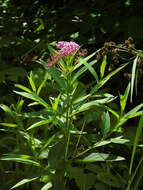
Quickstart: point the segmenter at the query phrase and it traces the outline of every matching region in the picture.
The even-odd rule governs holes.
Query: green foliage
[[[110,73],[105,72],[108,66],[106,56],[103,60],[96,72],[95,67],[98,63],[95,58],[96,52],[86,57],[78,57],[74,55],[70,57],[63,57],[56,65],[49,67],[44,71],[41,69],[31,72],[29,76],[27,85],[16,84],[15,87],[20,90],[13,90],[20,98],[18,102],[9,106],[2,104],[0,106],[5,113],[1,124],[1,131],[4,135],[1,140],[2,143],[1,148],[3,153],[0,158],[1,161],[0,166],[5,177],[11,178],[7,175],[7,171],[11,171],[16,174],[14,179],[10,181],[8,185],[1,187],[4,189],[23,188],[33,190],[46,190],[50,189],[54,190],[71,188],[69,184],[74,180],[74,185],[82,190],[87,190],[93,188],[102,188],[106,190],[111,189],[125,189],[126,185],[134,186],[131,182],[130,177],[137,148],[137,144],[141,135],[142,117],[137,130],[137,135],[135,139],[130,167],[128,169],[128,161],[125,155],[124,151],[118,151],[120,147],[127,148],[130,139],[124,137],[119,134],[124,130],[126,122],[130,119],[142,115],[142,103],[136,106],[129,111],[126,110],[129,91],[134,87],[129,83],[123,95],[120,95],[120,108],[114,103],[118,98],[108,92],[105,87],[107,82],[110,80],[129,64],[127,63],[118,67]],[[94,77],[92,84],[84,84],[81,79],[88,71]],[[45,59],[41,57],[38,62],[46,65]],[[122,168],[127,168],[128,173],[123,172]],[[139,185],[140,181],[136,183],[135,188]],[[142,158],[139,165],[139,167],[142,163]],[[15,167],[11,167],[12,163]]]

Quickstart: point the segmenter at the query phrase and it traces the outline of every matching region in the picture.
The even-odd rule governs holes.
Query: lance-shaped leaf
[[[91,67],[98,61],[95,60],[89,63],[85,63],[87,64],[86,65],[88,64],[88,66],[87,68],[87,66],[85,66],[84,66],[75,73],[73,77],[72,82],[73,82],[81,76],[84,72],[88,70],[88,68],[89,67]],[[98,77],[97,75],[96,77]],[[96,75],[96,74],[95,73],[95,75]]]
[[[35,123],[29,127],[28,127],[27,131],[28,130],[44,125],[47,124],[51,122],[51,120],[47,119],[49,120],[43,120],[36,123]]]
[[[109,98],[105,98],[101,99],[88,102],[80,106],[72,112],[74,113],[72,114],[77,114],[77,113],[85,111],[89,109],[94,106],[96,106],[103,107],[101,106],[112,101],[116,98],[114,97],[107,97]]]
[[[35,101],[47,108],[50,106],[41,98],[35,94],[31,93],[22,92],[14,91],[16,93],[22,96]]]
[[[49,182],[43,186],[41,190],[47,190],[51,188],[52,186],[52,184],[53,183]]]
[[[22,180],[13,186],[11,189],[13,189],[28,183],[35,180],[39,178],[40,177],[36,177],[32,178],[27,178]]]
[[[95,92],[100,88],[113,76],[121,70],[126,66],[127,66],[128,62],[127,64],[125,64],[117,68],[117,69],[113,71],[105,77],[99,81],[91,91],[91,93],[94,93]]]
[[[75,70],[81,66],[82,64],[86,62],[96,54],[96,52],[93,53],[85,58],[81,58],[77,64],[75,65],[74,70]],[[96,61],[97,63],[97,60]]]
[[[12,153],[7,153],[9,154],[4,154],[0,159],[1,160],[9,161],[13,161],[21,163],[28,164],[36,166],[40,166],[41,165],[37,162],[33,160],[31,160],[31,156],[27,155],[18,154]]]
[[[131,95],[130,100],[132,103],[132,99],[134,87],[136,73],[136,69],[138,60],[138,55],[134,60],[132,68],[132,72],[131,83]]]
[[[107,161],[105,162],[110,161],[120,161],[125,160],[125,158],[120,156],[113,155],[105,153],[101,153],[97,152],[96,153],[92,153],[90,154],[86,157],[82,159],[76,160],[76,162],[87,162],[85,163],[92,162],[98,162],[103,161],[101,162]]]
[[[129,83],[123,95],[120,95],[120,100],[121,112],[123,113],[125,109],[127,102],[128,97],[130,89],[130,83]]]
[[[103,78],[105,71],[105,70],[107,63],[107,59],[106,55],[105,55],[102,61],[102,63],[100,67],[100,77]]]

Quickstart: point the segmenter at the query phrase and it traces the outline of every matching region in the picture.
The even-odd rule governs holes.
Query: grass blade
[[[130,100],[132,103],[132,99],[134,87],[136,73],[136,69],[138,60],[138,56],[134,59],[133,64],[132,71],[131,84],[131,93]]]
[[[13,189],[25,184],[35,180],[39,178],[37,177],[33,177],[35,178],[30,178],[24,179],[19,182],[11,188],[9,189]]]
[[[106,54],[103,59],[102,63],[100,67],[100,77],[103,78],[105,71],[105,70],[107,63],[107,59]]]

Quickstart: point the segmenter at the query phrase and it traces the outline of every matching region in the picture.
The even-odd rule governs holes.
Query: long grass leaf
[[[132,168],[133,164],[136,151],[140,136],[141,136],[143,125],[143,115],[142,115],[139,122],[137,129],[136,134],[134,141],[132,153],[130,164],[129,173],[130,176],[132,172]]]
[[[94,93],[95,92],[100,88],[113,76],[125,67],[126,67],[128,63],[127,63],[123,65],[118,68],[117,69],[113,71],[105,77],[98,82],[92,90],[91,93]]]
[[[78,64],[75,65],[74,70],[75,70],[81,66],[82,64],[86,62],[96,54],[96,52],[93,53],[85,58],[83,58],[80,60],[79,60]],[[96,61],[97,63],[97,60]]]
[[[2,109],[7,113],[14,119],[15,119],[15,113],[7,106],[3,104],[0,104],[0,108]]]
[[[36,86],[32,78],[32,73],[30,77],[28,77],[28,79],[30,84],[33,91],[36,92]]]
[[[105,70],[107,63],[107,59],[106,54],[103,59],[102,63],[100,67],[100,77],[103,78],[105,71]]]
[[[16,184],[11,188],[9,189],[13,189],[25,184],[35,180],[39,178],[40,177],[35,177],[33,178],[27,178],[22,180]]]
[[[42,82],[38,88],[37,91],[37,95],[39,95],[41,91],[49,77],[48,75]]]
[[[72,81],[72,82],[76,80],[78,78],[86,71],[87,71],[88,68],[85,66],[83,67],[78,71],[74,74]],[[90,66],[94,65],[96,61],[93,61],[87,64]]]
[[[129,177],[128,184],[126,190],[130,190],[130,187],[133,181],[138,169],[139,169],[139,167],[142,161],[142,158],[140,161],[135,170],[133,175],[132,176],[132,171],[134,160],[137,147],[140,137],[142,133],[143,123],[143,113],[141,117],[137,128],[135,137],[133,146],[131,158],[130,162],[129,171]]]
[[[52,187],[52,183],[50,182],[47,183],[47,184],[43,186],[41,190],[47,190],[51,188]]]
[[[96,80],[98,83],[99,79],[98,76],[96,72],[93,67],[89,64],[85,62],[83,64],[87,67],[90,72]]]
[[[133,63],[132,70],[131,85],[131,92],[130,101],[132,102],[133,93],[135,80],[136,73],[136,69],[138,60],[138,56],[134,59]]]
[[[19,88],[25,91],[25,92],[32,93],[32,91],[28,88],[24,86],[19,84],[15,84],[15,87]]]
[[[12,123],[0,123],[0,125],[10,127],[17,127],[19,125]]]
[[[36,123],[35,123],[28,128],[27,130],[33,129],[34,128],[47,124],[51,122],[51,120],[47,119],[49,120],[43,120]]]
[[[123,110],[124,111],[126,106],[129,93],[130,89],[130,83],[129,83],[124,93],[124,95],[120,95],[120,101],[121,111],[123,114]]]
[[[41,98],[35,94],[34,94],[23,92],[13,91],[16,93],[24,97],[28,98],[37,102],[47,108],[50,106]]]

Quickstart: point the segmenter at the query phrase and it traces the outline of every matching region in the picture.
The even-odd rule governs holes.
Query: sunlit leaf
[[[36,86],[32,78],[32,74],[31,72],[30,77],[28,77],[29,82],[34,93],[35,91],[36,93]]]
[[[48,107],[50,106],[41,98],[35,94],[23,92],[14,91],[15,93],[27,98],[31,99],[38,102],[40,104],[47,108]]]
[[[25,92],[32,93],[32,91],[28,88],[24,86],[19,84],[15,84],[15,87],[19,88],[25,91]]]
[[[51,122],[51,120],[47,119],[49,120],[43,120],[36,123],[35,123],[29,127],[28,127],[27,131],[28,130],[44,125],[47,124]]]
[[[10,127],[17,127],[19,125],[12,123],[0,123],[0,125]]]
[[[87,67],[91,74],[93,75],[97,82],[98,82],[99,78],[98,80],[98,76],[94,68],[89,64],[85,62],[83,64]]]
[[[75,70],[81,66],[82,64],[86,62],[96,54],[96,52],[93,53],[85,58],[81,58],[75,66],[74,69]],[[96,61],[94,63],[98,61],[96,59]]]
[[[52,183],[50,182],[48,182],[48,183],[44,185],[41,189],[42,190],[47,190],[51,188],[52,187]]]
[[[134,87],[136,73],[136,69],[138,60],[138,55],[134,60],[132,68],[132,72],[131,83],[131,95],[130,100],[132,103],[132,99]]]
[[[100,88],[113,76],[121,70],[128,65],[128,64],[129,63],[125,64],[119,67],[110,73],[105,77],[99,81],[91,91],[91,93],[94,93]]]
[[[105,161],[121,161],[126,159],[120,156],[113,155],[105,153],[92,153],[86,157],[85,158],[80,160],[75,160],[78,162],[88,162],[86,163],[90,162],[94,162]]]
[[[16,184],[11,188],[9,189],[13,189],[25,184],[35,180],[39,178],[40,177],[33,177],[35,178],[30,178],[24,179],[19,182]]]
[[[120,95],[120,99],[121,111],[123,112],[124,111],[126,106],[129,93],[130,89],[130,83],[129,83],[124,93],[124,95]]]
[[[32,157],[28,155],[15,154],[13,153],[9,153],[7,154],[6,154],[1,157],[0,156],[0,160],[11,161],[19,162],[22,163],[27,164],[31,164],[35,166],[40,166],[40,164],[39,163],[35,161],[30,159]]]
[[[102,79],[104,75],[107,62],[106,54],[103,58],[102,63],[100,67],[100,76]]]

